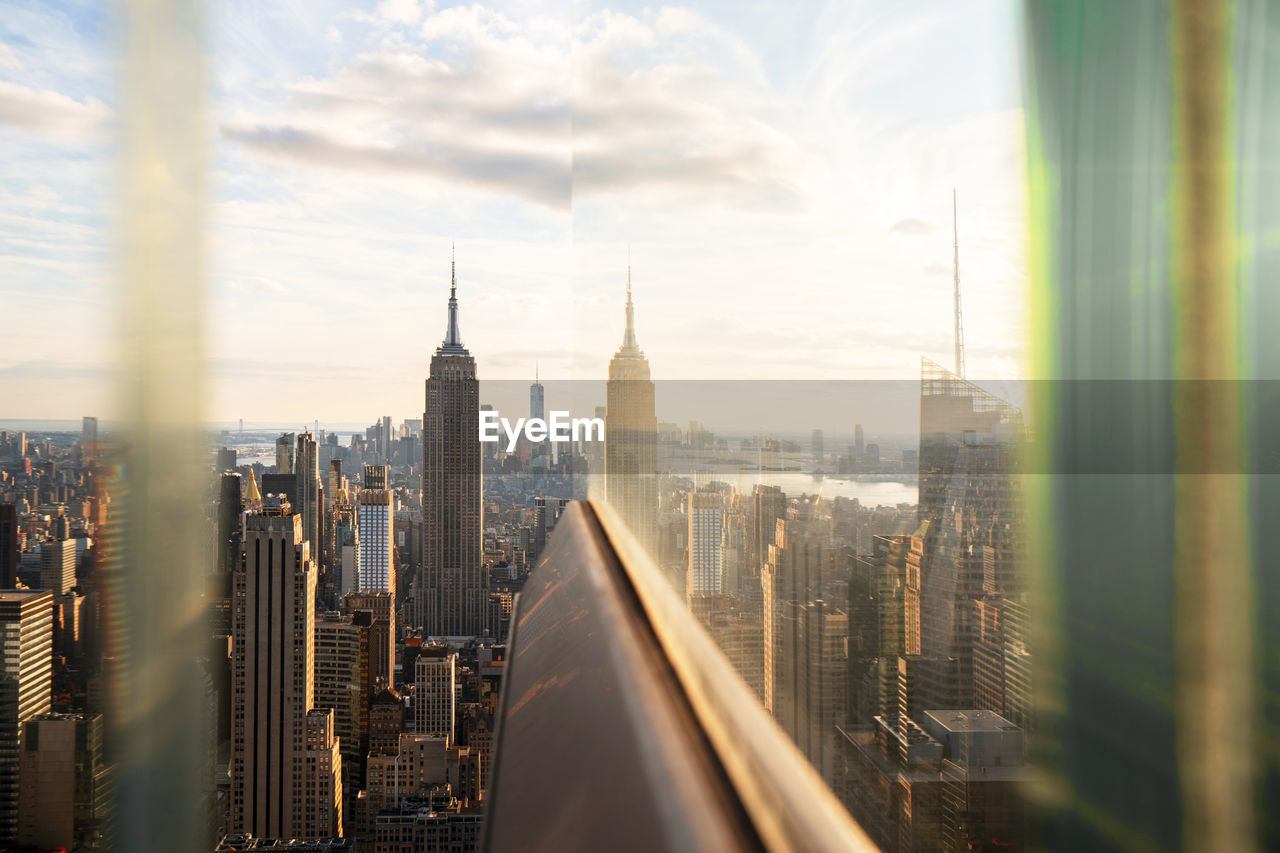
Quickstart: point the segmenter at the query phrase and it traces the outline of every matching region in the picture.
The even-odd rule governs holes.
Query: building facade
[[[315,774],[332,774],[334,767],[316,765],[316,733],[308,728],[308,713],[314,709],[314,664],[316,569],[303,533],[303,517],[293,514],[287,502],[268,497],[261,514],[246,519],[246,565],[233,578],[234,622],[232,685],[231,831],[271,837],[307,837],[320,804],[306,802],[319,788]],[[340,804],[325,801],[324,808],[335,811]]]
[[[413,701],[414,719],[414,730],[416,734],[444,738],[447,744],[454,741],[457,654],[443,650],[427,649],[416,659]]]
[[[656,558],[658,497],[657,480],[657,426],[654,390],[649,363],[636,339],[629,267],[628,274],[624,337],[620,348],[610,361],[606,393],[605,482],[607,500],[627,525],[639,543]]]
[[[479,636],[486,632],[490,580],[481,562],[483,521],[481,447],[479,439],[479,391],[475,360],[463,345],[459,334],[455,267],[452,277],[446,337],[433,356],[426,385],[423,430],[422,506],[423,514],[422,603],[418,611],[424,634],[436,636]]]
[[[47,590],[0,590],[0,845],[15,841],[17,834],[17,819],[19,808],[19,747],[23,723],[51,710],[53,634],[53,593]]]

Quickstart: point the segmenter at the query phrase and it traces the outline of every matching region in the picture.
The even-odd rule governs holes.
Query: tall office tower
[[[534,524],[532,546],[532,556],[535,560],[542,552],[546,543],[548,525],[546,496],[537,496],[534,500]]]
[[[388,592],[394,596],[396,591],[396,580],[393,531],[394,525],[394,493],[384,489],[364,489],[357,495],[357,514],[359,550],[359,573],[358,592]]]
[[[343,601],[344,611],[355,614],[365,610],[370,624],[370,664],[371,674],[376,688],[394,685],[396,640],[393,596],[387,592],[356,592],[348,595]]]
[[[740,600],[743,592],[743,579],[747,547],[747,520],[742,496],[734,492],[725,496],[722,536],[720,547],[720,574],[723,593]],[[758,582],[747,586],[755,586],[758,590]]]
[[[921,543],[913,546],[914,568],[909,560],[907,599],[907,646],[912,644],[911,606],[918,606],[918,640],[920,660],[907,662],[917,670],[907,702],[910,708],[972,708],[974,700],[974,656],[983,626],[980,602],[1005,598],[1017,601],[1023,596],[1021,513],[1015,490],[1015,459],[1025,435],[1021,411],[925,358],[922,363],[919,498],[918,512],[922,525]]]
[[[848,615],[843,609],[829,606],[822,598],[804,604],[800,611],[802,641],[797,651],[797,679],[798,701],[793,738],[832,790],[841,795],[843,771],[840,738],[836,726],[845,722],[847,690],[847,656],[846,645],[849,629]]]
[[[446,336],[433,355],[426,384],[423,423],[423,583],[420,588],[424,599],[419,611],[426,635],[476,636],[485,634],[490,581],[481,561],[483,522],[481,446],[478,435],[479,391],[475,360],[461,342],[458,325],[455,270],[452,278]]]
[[[41,544],[41,587],[51,590],[55,596],[64,595],[76,585],[76,545],[74,540],[62,539],[47,541]]]
[[[751,537],[749,546],[748,569],[753,576],[758,576],[769,555],[769,547],[774,543],[778,520],[786,516],[787,497],[779,487],[761,484],[756,484],[753,489],[752,502]]]
[[[17,506],[13,504],[0,504],[0,589],[12,589],[16,587],[18,576],[19,558],[19,532]]]
[[[413,697],[414,730],[416,734],[444,738],[447,744],[454,742],[456,674],[457,654],[448,652],[447,647],[429,647],[423,649],[416,661]]]
[[[811,446],[812,459],[815,463],[820,464],[824,461],[825,457],[824,437],[822,429],[812,429]]]
[[[1025,730],[1033,728],[1030,658],[1028,642],[1027,608],[1024,602],[1015,598],[993,596],[980,599],[977,603],[979,630],[974,649],[974,707],[992,711]]]
[[[657,427],[654,392],[648,361],[639,347],[635,335],[630,269],[628,264],[627,295],[623,344],[609,363],[606,406],[605,474],[607,499],[641,545],[656,558],[657,532]]]
[[[745,613],[741,610],[725,609],[709,614],[708,632],[736,671],[762,704],[765,698],[763,631],[759,611]]]
[[[294,474],[294,447],[295,435],[291,433],[283,433],[276,439],[276,457],[275,474]]]
[[[366,464],[364,467],[363,488],[367,490],[385,491],[389,490],[390,470],[390,465],[372,465]]]
[[[540,383],[538,375],[538,369],[535,364],[535,381],[530,387],[530,419],[536,419],[545,420],[545,391],[544,386]]]
[[[221,472],[230,471],[234,471],[237,467],[237,451],[233,448],[220,447],[216,452],[215,471]]]
[[[347,605],[352,608],[367,608],[375,611],[373,666],[376,679],[388,686],[393,685],[395,658],[396,626],[395,603],[397,588],[394,542],[394,493],[386,488],[389,472],[388,466],[366,465],[364,471],[365,488],[357,496],[357,592],[363,604],[355,604],[349,596]]]
[[[241,492],[242,476],[237,473],[229,471],[221,475],[218,509],[217,546],[217,571],[222,574],[229,574],[239,566],[241,555],[241,533],[243,506]]]
[[[16,841],[19,804],[19,750],[22,727],[25,722],[50,711],[52,699],[53,594],[49,591],[10,590],[0,592],[0,845]]]
[[[303,432],[297,436],[297,453],[295,459],[295,471],[297,482],[295,489],[297,501],[294,505],[294,512],[302,517],[304,539],[308,542],[311,557],[323,572],[327,569],[322,563],[320,530],[322,510],[317,445],[312,434]]]
[[[335,508],[333,517],[335,562],[340,566],[341,575],[338,586],[340,597],[344,597],[349,594],[358,590],[360,545],[356,515],[356,508],[340,505]]]
[[[765,641],[765,705],[785,731],[794,735],[799,715],[801,691],[798,684],[799,670],[797,663],[803,640],[801,629],[803,609],[820,586],[822,551],[820,543],[810,536],[803,535],[800,521],[778,520],[773,544],[769,546],[769,556],[762,570],[763,614]]]
[[[334,728],[335,714],[330,708],[308,710],[305,721],[305,744],[302,782],[304,793],[299,809],[301,813],[294,815],[295,837],[310,838],[335,838],[343,836],[344,826],[343,818],[344,806],[343,759],[337,734]]]
[[[855,463],[860,459],[864,451],[865,441],[863,427],[861,424],[855,424],[854,433],[854,439]]]
[[[722,550],[724,511],[724,499],[719,493],[707,491],[694,491],[689,497],[687,549],[688,557],[685,589],[687,598],[691,603],[695,597],[718,596],[723,592],[722,561]]]
[[[315,774],[330,775],[334,768],[315,763],[317,737],[308,724],[308,712],[314,708],[314,666],[316,569],[302,530],[302,520],[284,500],[266,498],[262,513],[246,519],[246,565],[234,574],[234,652],[232,672],[232,792],[230,822],[232,831],[270,837],[306,837],[315,825],[315,816],[324,810],[334,814],[338,802],[310,803],[321,784]]]
[[[367,611],[359,611],[346,616],[327,614],[317,619],[315,625],[314,703],[316,707],[332,709],[334,734],[338,737],[343,760],[343,778],[344,800],[349,812],[363,783],[364,758],[368,750],[368,721],[369,703],[375,690],[370,658],[371,648],[371,614]]]
[[[392,420],[391,416],[387,415],[381,419],[379,439],[381,445],[380,450],[385,461],[389,464],[391,460],[393,431],[392,430]]]
[[[853,724],[869,724],[873,716],[897,713],[897,669],[899,656],[918,653],[918,647],[909,652],[906,640],[908,563],[913,543],[923,541],[919,536],[875,536],[872,540],[872,553],[852,558],[848,592],[850,629],[848,659],[848,715]]]
[[[82,455],[87,459],[96,457],[98,445],[98,418],[87,416],[83,418],[82,429]]]
[[[18,806],[18,844],[43,849],[92,850],[110,850],[110,814],[113,772],[103,759],[103,717],[99,714],[44,714],[27,721],[23,726],[20,761],[21,787]]]
[[[324,522],[322,534],[324,538],[326,558],[336,567],[340,565],[340,556],[337,551],[336,542],[335,508],[345,500],[345,481],[342,475],[342,463],[340,459],[331,459],[324,490]]]
[[[423,649],[413,666],[413,731],[417,734],[443,738],[449,743],[453,743],[454,716],[456,712],[454,705],[457,689],[457,674],[458,656],[444,647],[429,647]]]

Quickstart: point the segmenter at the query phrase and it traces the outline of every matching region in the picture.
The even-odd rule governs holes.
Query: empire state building
[[[607,499],[640,543],[654,556],[657,539],[657,440],[654,385],[650,378],[649,364],[636,339],[634,324],[634,308],[631,298],[630,265],[628,267],[625,331],[621,347],[611,360],[608,368],[605,450],[605,479]]]
[[[459,333],[456,288],[456,267],[451,263],[451,286],[446,337],[432,358],[426,383],[423,422],[423,573],[421,615],[425,635],[478,636],[485,632],[489,591],[487,574],[482,568],[482,461],[478,432],[479,398],[475,359],[462,344]]]

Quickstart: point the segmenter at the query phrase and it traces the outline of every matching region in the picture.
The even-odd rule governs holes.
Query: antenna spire
[[[958,263],[958,220],[956,191],[953,187],[953,270],[954,292],[954,336],[955,358],[955,373],[957,377],[964,378],[965,371],[964,358],[961,296]]]
[[[450,351],[459,351],[463,350],[458,327],[458,316],[456,292],[456,262],[453,245],[451,242],[451,289],[448,304],[448,323],[446,337],[442,345],[442,349]]]
[[[628,247],[628,255],[626,301],[626,322],[622,347],[623,351],[637,352],[639,349],[634,330],[634,308],[631,297],[631,276],[630,253]]]

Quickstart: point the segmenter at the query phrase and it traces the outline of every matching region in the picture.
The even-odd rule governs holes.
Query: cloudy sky
[[[318,0],[212,2],[208,28],[210,176],[207,308],[211,420],[360,421],[420,414],[427,362],[444,333],[451,242],[456,244],[462,333],[484,379],[529,377],[537,360],[544,378],[600,378],[619,341],[629,251],[640,341],[658,378],[775,379],[901,378],[918,375],[920,355],[951,361],[951,189],[958,189],[969,376],[1010,378],[1024,374],[1026,258],[1017,24],[1009,2],[803,3],[783,14],[775,2],[718,2],[669,7],[522,2],[456,6],[412,0],[352,4]],[[112,416],[113,240],[119,41],[110,3],[0,4],[0,418]]]

